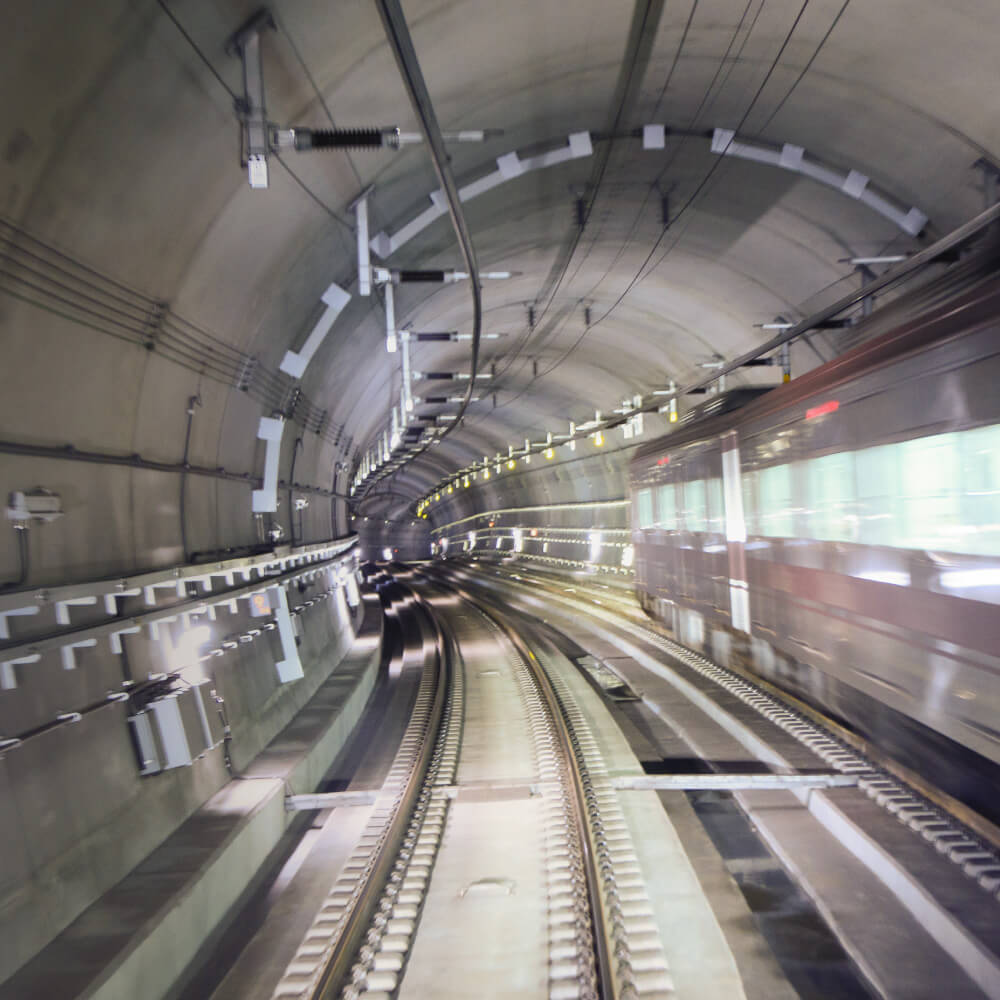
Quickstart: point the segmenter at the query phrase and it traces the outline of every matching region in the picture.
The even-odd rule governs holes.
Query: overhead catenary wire
[[[202,50],[168,6],[164,0],[157,0],[158,4],[191,48],[220,85],[229,95],[235,103],[239,100],[237,93],[229,86]]]
[[[519,361],[535,330],[539,329],[565,279],[570,266],[574,259],[600,193],[614,143],[618,137],[622,120],[629,97],[633,94],[637,68],[645,59],[640,58],[644,44],[655,35],[663,7],[663,3],[646,3],[640,12],[639,8],[634,12],[615,95],[617,99],[613,116],[609,120],[609,129],[599,152],[597,164],[591,172],[590,197],[585,209],[582,224],[578,226],[571,242],[564,254],[564,260],[549,292],[541,291],[532,304],[536,305],[541,297],[545,302],[535,316],[534,323],[527,327],[523,336],[501,360],[503,364],[496,377],[501,378]],[[594,239],[588,248],[582,260],[578,261],[572,277],[577,274],[597,243]]]
[[[654,36],[662,10],[662,3],[646,2],[638,21],[639,9],[634,12],[617,88],[620,92],[614,113],[610,118],[608,136],[601,147],[596,165],[591,174],[591,194],[585,208],[582,224],[578,226],[559,273],[535,321],[535,329],[539,328],[561,287],[571,262],[591,216],[602,186],[611,154],[628,100],[632,96],[638,60],[645,38]]]
[[[851,0],[844,0],[841,7],[810,57],[784,96],[757,131],[763,133],[784,106],[808,72],[843,16]]]
[[[700,0],[693,0],[692,5],[675,54],[654,108],[652,116],[655,119],[668,89],[686,42]]]
[[[673,226],[669,229],[665,229],[655,242],[634,276],[612,305],[583,331],[557,361],[533,378],[529,386],[537,379],[545,377],[567,360],[587,336],[610,316],[621,304],[638,281],[645,277],[643,273],[668,233],[675,231]],[[745,123],[767,85],[805,12],[811,0],[804,0],[778,51],[734,131],[734,136]],[[687,213],[725,160],[724,155],[719,155],[693,192],[686,200],[673,220],[674,224]],[[683,229],[648,273],[657,268],[676,245],[683,233]],[[503,406],[509,405],[521,397],[527,390],[528,385],[510,400],[506,401]]]
[[[729,56],[740,34],[754,0],[747,0],[746,5],[698,107],[687,129],[681,133],[681,141],[674,149],[668,162],[649,189],[636,215],[629,232],[615,256],[602,275],[577,301],[578,305],[593,298],[596,291],[612,272],[630,244],[654,192],[659,192],[662,179],[669,171],[680,150],[687,140],[719,77],[726,67]],[[684,45],[690,31],[698,4],[695,0],[688,17],[682,36],[653,113],[654,118],[663,99],[683,50]],[[749,27],[738,52],[726,75],[726,80],[752,32],[765,0],[760,0],[754,19]],[[517,363],[521,348],[519,343],[515,352],[497,373],[498,379],[504,375]],[[577,266],[574,277],[582,265],[582,260]],[[560,326],[564,325],[568,318]]]

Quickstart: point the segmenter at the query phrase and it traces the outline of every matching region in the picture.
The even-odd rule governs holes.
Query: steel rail
[[[619,995],[612,969],[613,944],[602,902],[601,877],[595,858],[594,831],[588,821],[586,780],[575,747],[576,738],[561,701],[547,673],[516,628],[494,606],[484,603],[453,582],[437,578],[435,582],[453,590],[491,622],[507,638],[529,670],[553,723],[565,758],[573,789],[572,806],[584,860],[592,925],[595,962],[599,995],[603,1000],[615,1000]]]
[[[454,664],[450,646],[436,619],[421,602],[414,599],[409,606],[430,625],[435,638],[433,650],[429,655],[436,675],[434,697],[422,740],[405,789],[388,827],[386,837],[357,903],[349,914],[336,948],[326,966],[312,995],[313,1000],[339,1000],[344,987],[350,982],[353,968],[373,921],[384,890],[403,847],[409,825],[427,781],[428,773],[438,744],[445,734],[442,726]],[[414,596],[410,589],[396,581],[397,586]]]

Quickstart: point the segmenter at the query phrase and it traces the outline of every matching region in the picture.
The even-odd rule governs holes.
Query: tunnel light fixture
[[[605,441],[603,433],[600,431],[596,431],[592,436],[593,443],[597,447],[603,447]]]
[[[589,544],[589,562],[594,563],[598,562],[602,547],[602,533],[599,531],[589,532],[588,538]]]
[[[509,458],[506,463],[507,470],[513,470],[516,466],[516,460],[512,458]]]
[[[547,460],[553,460],[555,456],[555,450],[551,447],[547,447],[544,452],[544,455]]]
[[[484,480],[489,480],[490,476],[490,472],[489,468],[485,468],[483,471],[483,476]]]
[[[396,353],[398,341],[396,327],[394,304],[394,295],[392,283],[385,285],[385,310],[386,332],[386,349],[388,353]]]
[[[907,254],[900,254],[899,255],[863,256],[838,259],[842,263],[849,263],[853,266],[884,265],[889,265],[903,262],[909,259]]]

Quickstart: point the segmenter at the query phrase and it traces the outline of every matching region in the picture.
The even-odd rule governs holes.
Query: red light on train
[[[657,459],[657,466],[664,466],[670,464],[670,456],[665,456]]]
[[[839,409],[839,401],[835,400],[831,400],[807,410],[806,415],[806,419],[813,419],[835,412]]]

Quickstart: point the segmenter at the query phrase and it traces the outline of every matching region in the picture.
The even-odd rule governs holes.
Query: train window
[[[903,521],[901,525],[905,548],[958,551],[964,527],[961,522],[960,490],[957,434],[944,434],[900,443],[900,478]]]
[[[659,487],[657,498],[657,525],[664,530],[676,530],[678,526],[675,485],[671,483]]]
[[[960,460],[963,487],[962,506],[962,522],[969,530],[965,540],[965,550],[985,554],[1000,555],[1000,425],[975,429],[962,435]]]
[[[746,535],[750,536],[760,534],[758,515],[757,490],[758,476],[758,470],[751,470],[742,472],[741,478],[742,482],[743,508]]]
[[[798,463],[742,472],[744,513],[748,535],[801,537],[912,549],[1000,556],[1000,425],[817,457]],[[714,521],[714,485],[710,485],[709,510]]]
[[[771,536],[791,537],[795,535],[791,465],[767,467],[759,472],[759,489],[760,505],[758,523],[759,534]]]
[[[855,457],[853,453],[836,453],[805,462],[805,533],[807,537],[833,541],[856,541],[857,518],[855,512]]]
[[[857,505],[858,529],[857,541],[865,544],[894,545],[902,544],[898,523],[897,510],[900,505],[899,462],[898,445],[887,445],[862,450],[856,453]]]
[[[708,523],[707,530],[716,533],[725,533],[726,528],[722,481],[720,477],[707,480],[706,484],[708,504]]]
[[[683,486],[685,527],[688,531],[697,532],[703,532],[707,530],[707,509],[706,486],[704,479],[687,482]]]
[[[642,529],[652,528],[654,524],[652,491],[649,487],[638,491],[637,496],[637,513],[638,527]]]

